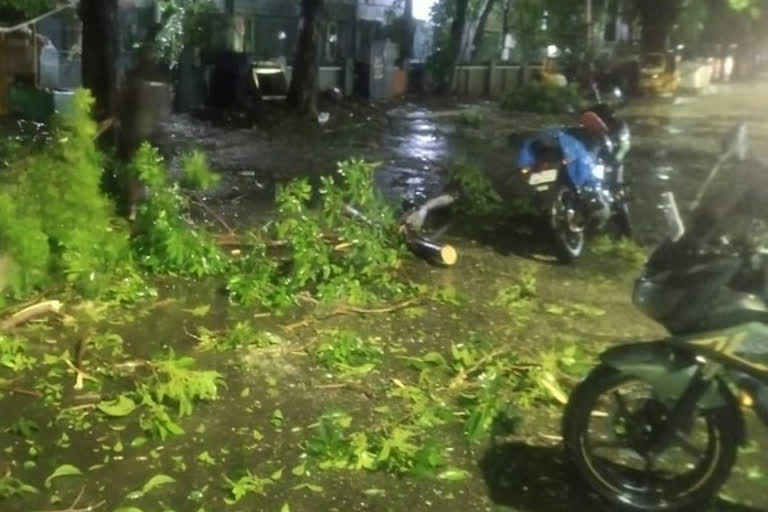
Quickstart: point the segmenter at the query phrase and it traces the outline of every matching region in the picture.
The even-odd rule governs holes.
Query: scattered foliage
[[[548,114],[556,114],[565,113],[572,109],[578,109],[583,101],[576,89],[572,87],[559,87],[554,85],[532,82],[510,92],[502,101],[502,107],[507,110]]]
[[[27,369],[32,368],[36,361],[36,359],[26,354],[26,349],[27,341],[22,337],[7,335],[0,333],[0,368],[7,368],[14,372],[18,372]]]
[[[266,495],[266,490],[273,482],[273,480],[259,477],[254,475],[249,471],[237,480],[233,480],[225,476],[224,479],[232,497],[225,499],[226,503],[231,505],[237,503],[249,494]]]
[[[132,171],[151,190],[151,196],[139,207],[136,223],[139,234],[134,243],[140,263],[150,271],[173,273],[200,277],[220,274],[228,268],[228,261],[218,246],[202,231],[194,226],[188,216],[188,200],[182,193],[178,183],[170,183],[168,170],[156,148],[145,142],[138,150],[133,160]],[[184,173],[189,180],[199,184],[212,185],[216,180],[199,154],[193,154],[184,160]]]
[[[3,500],[12,498],[26,494],[38,494],[39,490],[31,485],[27,484],[11,475],[10,471],[7,471],[0,479],[0,500]]]
[[[204,328],[199,328],[200,349],[205,350],[209,350],[224,351],[247,347],[265,348],[280,343],[280,339],[276,336],[266,331],[258,331],[250,324],[246,322],[238,322],[231,330],[224,334],[218,334]]]
[[[460,124],[468,127],[477,129],[481,126],[484,120],[484,116],[482,113],[475,110],[469,110],[462,113],[459,118],[459,122]]]
[[[358,375],[370,372],[380,361],[383,354],[382,348],[371,338],[366,340],[353,331],[329,331],[323,335],[324,341],[312,350],[312,355],[316,362],[328,369],[349,375],[353,374]]]
[[[396,271],[400,266],[402,254],[393,212],[375,190],[373,176],[375,165],[355,160],[339,163],[338,176],[324,177],[319,192],[322,199],[319,209],[312,208],[313,190],[306,180],[296,180],[282,187],[277,194],[277,217],[252,250],[243,262],[240,270],[230,277],[228,287],[234,299],[247,305],[255,304],[277,309],[296,304],[300,293],[311,291],[321,300],[334,301],[344,299],[347,303],[358,304],[369,301],[378,294],[398,293],[405,288],[397,279]],[[279,246],[283,264],[277,263],[268,253],[268,245]],[[350,213],[350,207],[363,216]]]
[[[613,260],[629,264],[634,267],[641,267],[647,260],[648,256],[646,250],[632,240],[627,238],[615,239],[608,236],[600,236],[590,243],[590,249],[593,254]]]

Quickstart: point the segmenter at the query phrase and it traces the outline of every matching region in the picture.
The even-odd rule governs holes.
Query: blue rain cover
[[[591,173],[595,163],[595,158],[581,141],[559,129],[552,129],[541,133],[532,139],[525,141],[518,159],[518,168],[530,168],[534,166],[536,160],[532,150],[532,144],[537,140],[543,138],[552,138],[557,139],[566,161],[566,169],[571,180],[578,189],[584,186],[595,186],[599,184],[599,180]]]

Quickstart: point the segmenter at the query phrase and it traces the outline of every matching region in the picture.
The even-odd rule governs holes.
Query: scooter
[[[672,511],[703,511],[729,477],[737,457],[738,449],[747,439],[742,407],[752,408],[768,426],[768,247],[765,226],[753,225],[744,236],[733,240],[721,234],[734,224],[731,215],[709,216],[698,204],[704,192],[727,161],[746,158],[746,127],[732,131],[725,149],[699,192],[689,227],[684,224],[673,193],[665,193],[664,211],[670,226],[670,236],[654,251],[634,287],[633,302],[642,312],[665,327],[671,335],[663,340],[617,346],[602,353],[599,365],[573,390],[563,418],[563,436],[568,459],[584,482],[615,509],[651,512]],[[742,199],[733,197],[725,212],[735,210]]]

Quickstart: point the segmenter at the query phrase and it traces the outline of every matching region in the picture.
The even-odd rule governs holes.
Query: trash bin
[[[9,92],[9,110],[13,114],[29,120],[40,122],[45,122],[50,119],[54,111],[54,106],[53,95],[49,92],[37,89],[31,86],[19,85],[11,85]]]

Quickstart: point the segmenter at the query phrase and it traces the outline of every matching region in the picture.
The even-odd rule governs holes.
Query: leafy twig
[[[361,315],[384,314],[392,313],[406,308],[418,302],[421,299],[415,298],[393,306],[382,308],[368,309],[349,306],[341,306],[330,313],[322,317],[314,316],[295,323],[284,326],[284,329],[291,331],[308,326],[315,322],[322,321],[338,316],[357,314]]]
[[[223,227],[227,230],[229,235],[234,235],[235,231],[226,221],[211,208],[202,201],[198,201],[193,199],[190,203],[203,209],[217,221]]]
[[[454,389],[464,383],[466,378],[479,371],[487,364],[501,356],[511,352],[511,347],[504,346],[490,352],[485,355],[469,368],[461,370],[451,381],[448,386],[448,389]],[[519,364],[512,367],[513,370],[529,370],[541,366],[532,362],[527,364]]]

